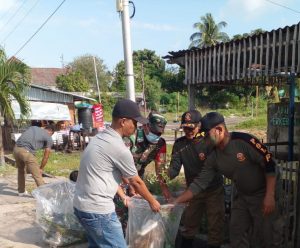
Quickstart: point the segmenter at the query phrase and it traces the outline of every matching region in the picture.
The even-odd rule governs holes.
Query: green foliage
[[[179,92],[186,91],[186,85],[183,84],[184,79],[185,75],[185,70],[181,68],[177,68],[173,66],[174,67],[170,67],[162,73],[162,89],[169,93],[175,92]]]
[[[206,46],[211,46],[216,44],[220,42],[229,41],[229,36],[225,33],[220,30],[227,26],[227,23],[223,21],[216,23],[211,13],[208,13],[204,16],[200,17],[201,21],[196,23],[194,23],[193,27],[199,31],[194,33],[193,33],[190,38],[191,43],[189,47],[190,48],[194,47],[198,47],[200,48]]]
[[[69,66],[73,72],[78,72],[86,79],[88,83],[90,88],[97,92],[97,87],[95,73],[94,65],[94,61],[93,57],[95,57],[95,62],[97,70],[97,74],[99,83],[100,91],[105,93],[108,89],[108,85],[110,85],[112,79],[111,75],[107,70],[107,68],[102,59],[97,56],[94,56],[89,54],[85,54],[76,58],[72,62],[68,64],[68,68]]]
[[[7,59],[6,55],[4,50],[0,48],[0,116],[2,115],[7,118],[11,119],[15,119],[14,113],[12,109],[11,102],[12,99],[15,99],[19,104],[22,116],[28,114],[30,110],[24,93],[29,85],[29,68],[24,63],[20,61],[15,58]]]
[[[104,120],[107,121],[111,121],[111,118],[112,110],[114,106],[118,99],[110,96],[106,93],[105,93],[101,95],[101,97],[104,113]]]
[[[79,71],[74,71],[76,72],[71,72],[66,75],[59,75],[56,79],[56,83],[58,88],[64,91],[73,92],[86,92],[89,90],[89,86],[88,82],[84,77]]]
[[[149,78],[151,77],[147,75],[145,78],[145,96],[147,103],[147,108],[150,109],[154,110],[158,110],[159,105],[158,104],[160,100],[161,90],[161,85],[159,81],[154,78]]]
[[[261,115],[256,118],[253,118],[249,120],[243,122],[235,126],[236,129],[251,129],[253,128],[258,129],[262,129],[262,130],[266,128],[267,124],[267,115],[265,114],[263,115]]]
[[[177,112],[177,108],[179,108],[178,111],[180,114],[188,109],[188,97],[186,92],[179,93],[179,97],[178,94],[178,93],[174,92],[172,93],[163,93],[161,97],[160,104],[164,106],[165,107],[167,112],[171,112],[173,113]],[[179,103],[178,101],[179,98]]]

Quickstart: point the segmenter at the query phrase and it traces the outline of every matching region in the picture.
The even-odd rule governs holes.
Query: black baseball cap
[[[223,115],[217,112],[210,112],[203,116],[203,118],[201,120],[201,127],[204,132],[208,132],[209,131],[213,128],[220,124],[225,122]]]
[[[112,117],[123,118],[133,119],[142,124],[146,124],[148,123],[148,119],[142,116],[139,109],[137,104],[134,102],[128,99],[120,99],[115,105],[113,109],[112,116]]]
[[[181,118],[181,127],[185,127],[194,128],[200,123],[201,119],[201,113],[199,111],[195,110],[191,110],[184,113]]]

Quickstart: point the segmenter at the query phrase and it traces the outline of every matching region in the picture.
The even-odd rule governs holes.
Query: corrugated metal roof
[[[95,101],[95,99],[75,94],[69,92],[65,92],[60,90],[52,89],[47,87],[36,85],[31,84],[27,92],[27,94],[28,100],[37,101],[45,101],[61,103],[73,103],[74,101],[87,100],[91,101]]]
[[[186,73],[185,84],[218,84],[223,83],[227,84],[240,83],[254,83],[263,82],[262,77],[265,83],[280,81],[278,77],[282,75],[288,76],[291,73],[300,73],[300,23],[294,25],[246,37],[239,39],[235,39],[228,42],[220,43],[214,46],[199,48],[194,48],[186,50],[172,51],[167,56],[163,57],[168,63],[180,65],[186,69]]]

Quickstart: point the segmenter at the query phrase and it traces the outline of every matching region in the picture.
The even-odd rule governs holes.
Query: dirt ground
[[[35,199],[32,197],[19,197],[17,194],[17,177],[16,172],[11,175],[0,176],[0,248],[27,248],[48,247],[50,246],[43,241],[43,236],[42,231],[35,221]],[[32,178],[28,174],[26,181],[26,185],[33,187],[34,183]],[[82,248],[87,247],[87,244],[82,244],[80,245],[74,245],[68,247],[77,248]],[[45,178],[46,183],[52,182],[59,179]]]

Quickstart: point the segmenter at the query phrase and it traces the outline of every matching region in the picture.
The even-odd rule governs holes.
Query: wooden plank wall
[[[240,84],[246,81],[255,84],[269,84],[280,83],[279,76],[286,76],[290,73],[300,73],[300,23],[293,26],[268,32],[234,41],[219,44],[215,46],[199,49],[185,50],[185,62],[186,74],[185,83],[190,84]]]

